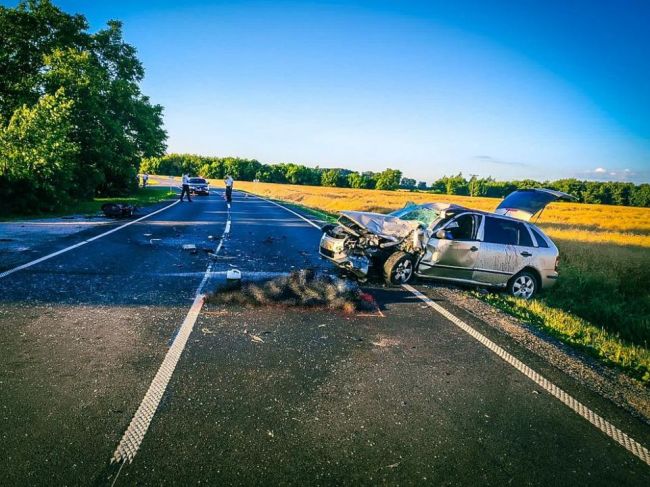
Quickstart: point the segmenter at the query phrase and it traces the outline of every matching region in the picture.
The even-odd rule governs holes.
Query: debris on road
[[[316,307],[342,310],[349,313],[361,310],[374,310],[374,301],[370,302],[362,297],[363,295],[355,283],[330,276],[317,275],[311,270],[294,271],[290,274],[262,282],[245,284],[239,289],[221,289],[207,296],[207,302],[217,304],[234,304],[246,306],[280,306],[303,307]]]
[[[384,337],[380,337],[379,340],[371,342],[373,346],[384,348],[388,347],[397,346],[400,344],[400,341],[394,338]]]
[[[120,218],[131,217],[137,211],[137,207],[133,205],[126,204],[120,203],[106,203],[102,205],[101,209],[105,216],[112,218]]]
[[[249,334],[250,337],[252,342],[259,343],[264,343],[264,341],[261,337],[257,336],[259,335]]]
[[[236,269],[231,269],[227,271],[226,276],[227,280],[231,281],[236,280],[236,281],[240,281],[242,277],[241,271],[240,270],[235,268]]]

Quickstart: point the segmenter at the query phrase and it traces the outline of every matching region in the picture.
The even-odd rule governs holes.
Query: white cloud
[[[601,167],[598,167],[592,172],[597,173],[605,173],[607,172],[605,168]]]

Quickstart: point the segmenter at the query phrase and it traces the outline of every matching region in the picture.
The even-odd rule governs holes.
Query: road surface
[[[238,267],[246,278],[310,268],[334,271],[317,256],[318,229],[304,219],[268,201],[236,192],[230,210],[217,190],[208,197],[195,197],[192,203],[161,204],[159,213],[119,229],[125,222],[99,226],[43,242],[0,262],[0,293],[0,415],[0,485],[120,485],[377,484],[650,485],[649,466],[408,290],[371,285],[366,289],[378,302],[382,312],[352,314],[277,307],[253,308],[202,305],[196,296],[223,284],[227,270]],[[436,288],[417,284],[415,288],[643,445],[650,445],[650,426],[613,405],[436,293]],[[177,348],[180,353],[165,381],[156,375]],[[152,395],[160,398],[143,421],[143,405]],[[110,464],[118,451],[129,451],[127,461]],[[29,262],[65,250],[34,265]],[[197,250],[182,250],[189,243]],[[91,241],[111,229],[118,230]]]

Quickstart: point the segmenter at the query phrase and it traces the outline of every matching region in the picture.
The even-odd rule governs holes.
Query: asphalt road
[[[648,466],[405,289],[368,286],[383,311],[356,315],[290,308],[245,308],[204,305],[133,463],[112,466],[109,462],[188,312],[208,268],[206,291],[223,284],[227,270],[238,267],[247,279],[306,268],[333,270],[317,257],[318,229],[272,203],[236,192],[230,213],[220,194],[194,198],[97,240],[0,279],[0,485],[57,485],[315,484],[405,484],[650,485]],[[650,444],[650,427],[593,393],[435,293],[435,287],[419,286],[420,290],[644,445]],[[42,243],[0,265],[0,272],[107,231],[105,225]],[[196,253],[181,248],[186,244],[196,245]],[[217,258],[208,255],[220,246]]]

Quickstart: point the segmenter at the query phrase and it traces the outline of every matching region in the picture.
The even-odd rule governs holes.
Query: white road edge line
[[[47,255],[35,260],[0,273],[0,279],[19,271],[25,269],[42,262],[87,244],[111,234],[138,222],[157,214],[179,203],[181,201],[178,200],[160,209],[132,221],[91,238],[55,252]]]
[[[409,291],[430,307],[434,309],[497,355],[562,402],[571,409],[647,464],[650,465],[650,453],[648,449],[581,403],[567,393],[526,365],[454,315],[408,284],[402,284],[403,288]],[[286,207],[268,199],[255,195],[259,198],[270,202],[290,212],[311,224],[313,226],[320,229],[318,225]]]
[[[650,466],[650,452],[642,445],[633,439],[554,384],[503,349],[447,310],[408,284],[403,284],[402,287],[410,292],[453,323],[527,377],[544,389],[608,436]]]
[[[111,464],[118,463],[132,462],[141,444],[160,403],[202,308],[205,297],[203,289],[211,274],[213,263],[209,263],[202,280],[197,289],[193,303],[164,359],[114,453],[111,459]],[[215,251],[215,256],[221,250],[225,237],[230,233],[231,225],[231,217],[229,211],[226,224],[222,237]]]
[[[318,225],[310,220],[296,212],[276,202],[258,195],[251,193],[246,193],[248,194],[268,202],[273,204],[293,214],[308,223],[312,226],[320,230],[323,229]]]

